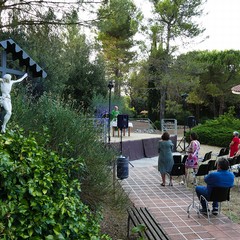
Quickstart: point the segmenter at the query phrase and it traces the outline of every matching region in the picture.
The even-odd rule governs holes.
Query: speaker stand
[[[123,151],[121,150],[123,149],[122,146],[122,132],[123,128],[120,128],[120,133],[121,131],[120,138],[120,155],[122,156]],[[129,160],[128,163],[133,167],[134,167],[133,164],[129,163],[131,162]]]
[[[122,148],[122,128],[120,128],[120,133],[121,131],[120,138],[120,155],[122,155],[122,151],[123,153]]]
[[[181,146],[182,141],[185,147],[185,141],[187,140],[185,140],[185,136],[183,136],[181,140],[179,142],[176,148],[177,150],[178,148],[178,147],[183,151],[180,151],[185,153],[185,149],[186,148]]]

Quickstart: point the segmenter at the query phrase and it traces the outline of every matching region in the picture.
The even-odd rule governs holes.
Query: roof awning
[[[29,55],[17,44],[11,39],[8,39],[0,42],[0,47],[4,48],[7,54],[8,53],[12,53],[13,60],[17,60],[18,58],[20,66],[26,66],[29,71],[30,71],[33,77],[39,77],[46,78],[47,74]]]

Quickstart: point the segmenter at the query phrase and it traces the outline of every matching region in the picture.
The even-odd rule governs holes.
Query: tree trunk
[[[213,110],[213,115],[215,119],[217,117],[216,104],[216,100],[214,96],[213,98],[212,106]]]
[[[159,119],[161,123],[161,120],[165,118],[165,108],[166,104],[165,106],[166,100],[166,88],[164,87],[160,92],[160,98],[159,111],[159,115],[160,119]]]
[[[195,115],[197,122],[199,122],[200,116],[200,105],[198,104],[196,104],[195,111],[196,117]]]
[[[220,97],[219,108],[219,116],[223,114],[224,112],[225,105],[225,101],[224,96],[222,96]]]
[[[117,69],[115,69],[115,77],[114,92],[115,96],[116,96],[120,97],[121,93],[121,89],[120,76],[120,71],[117,67]]]

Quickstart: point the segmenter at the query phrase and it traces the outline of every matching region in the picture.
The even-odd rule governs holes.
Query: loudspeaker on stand
[[[126,128],[128,128],[128,115],[126,114],[119,114],[117,117],[117,127],[121,129]]]

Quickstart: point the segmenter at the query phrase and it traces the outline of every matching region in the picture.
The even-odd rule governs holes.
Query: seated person
[[[232,187],[234,184],[234,177],[233,173],[229,171],[229,163],[227,159],[223,158],[219,158],[217,161],[217,171],[211,173],[204,177],[204,180],[207,185],[208,186],[196,186],[196,192],[199,199],[200,199],[200,195],[204,196],[207,200],[209,199],[211,192],[212,188],[215,187]],[[212,214],[217,216],[218,212],[218,202],[213,202],[212,205]],[[207,214],[207,208],[205,200],[201,200],[202,209],[200,209],[200,213],[205,214]]]

